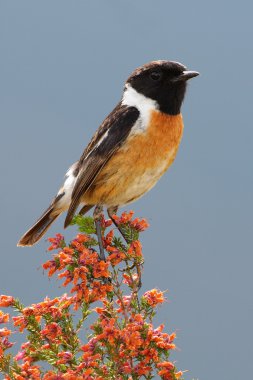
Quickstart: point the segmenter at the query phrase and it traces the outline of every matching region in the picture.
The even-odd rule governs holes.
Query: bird
[[[185,65],[175,61],[157,60],[145,64],[135,69],[125,82],[122,98],[113,110],[105,119],[97,130],[78,161],[73,164],[67,171],[64,183],[45,211],[30,229],[22,236],[17,245],[22,246],[32,246],[39,241],[51,225],[63,212],[67,211],[64,227],[66,228],[71,222],[79,206],[83,206],[79,212],[82,216],[94,207],[93,215],[97,232],[101,259],[105,260],[101,230],[101,219],[103,211],[103,207],[107,207],[108,215],[117,226],[115,216],[119,207],[126,205],[139,199],[153,187],[174,161],[182,138],[184,126],[181,108],[185,95],[188,80],[199,75],[198,71],[189,71]]]

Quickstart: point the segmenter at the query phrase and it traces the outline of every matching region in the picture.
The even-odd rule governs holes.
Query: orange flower
[[[143,342],[143,340],[139,331],[135,331],[135,329],[130,326],[128,326],[128,327],[124,329],[122,333],[122,337],[128,350],[135,350],[142,346]]]
[[[109,263],[107,262],[101,261],[97,263],[94,266],[93,270],[93,274],[94,278],[106,277],[106,278],[110,277],[110,273],[109,275],[108,270]]]
[[[51,277],[57,270],[57,264],[55,260],[50,260],[46,262],[42,265],[43,269],[48,270],[49,268],[48,276]]]
[[[82,234],[78,234],[75,239],[77,242],[82,244],[90,240],[90,237],[86,235]]]
[[[25,380],[27,379],[23,376],[19,375],[15,373],[13,375],[15,380]]]
[[[88,269],[84,266],[77,268],[74,269],[73,282],[75,285],[79,280],[80,279],[84,282],[88,281],[87,280],[86,273],[87,275]]]
[[[90,250],[86,248],[85,247],[79,257],[79,265],[88,266],[88,265],[92,265],[92,266],[99,261],[98,259],[98,255],[97,253]]]
[[[112,221],[111,219],[107,219],[107,220],[103,217],[105,216],[102,216],[101,223],[102,230],[103,229],[105,229],[112,225]]]
[[[149,226],[148,222],[144,219],[137,218],[130,222],[131,227],[140,232],[141,232],[147,229]]]
[[[60,365],[58,364],[63,364],[68,362],[72,360],[73,356],[73,354],[71,352],[67,351],[63,352],[58,353],[58,357],[60,358],[56,363],[56,364]]]
[[[67,254],[63,251],[60,251],[57,256],[58,259],[60,263],[60,268],[64,268],[65,266],[73,263],[73,260],[72,255]]]
[[[0,309],[0,324],[3,323],[7,323],[9,320],[9,314],[4,314]]]
[[[163,292],[162,292],[157,289],[153,289],[144,293],[143,297],[151,307],[153,307],[160,303],[163,303],[164,301],[164,296]]]
[[[156,329],[151,332],[151,334],[150,339],[154,342],[155,342],[157,347],[162,349],[169,350],[173,350],[176,348],[175,344],[171,343],[172,341],[169,334],[165,333],[162,333],[162,331],[164,327],[165,326],[161,325]],[[172,336],[174,340],[175,335],[173,333]]]
[[[114,231],[112,229],[104,238],[103,240],[104,244],[105,247],[110,246],[111,242],[112,243],[114,235]],[[107,247],[106,249],[108,250]]]
[[[56,272],[63,281],[65,286],[70,283],[72,296],[65,295],[51,299],[46,297],[42,302],[20,309],[17,316],[13,318],[13,323],[22,332],[25,328],[29,330],[28,341],[22,344],[20,352],[16,356],[16,360],[22,360],[22,362],[10,361],[10,372],[12,380],[102,380],[114,377],[118,380],[138,378],[153,378],[157,373],[164,380],[178,380],[182,378],[182,372],[175,369],[174,364],[166,360],[170,350],[175,349],[175,333],[169,334],[163,332],[164,325],[154,328],[152,322],[155,312],[154,307],[164,302],[164,293],[156,288],[144,293],[140,302],[138,302],[137,284],[139,280],[138,271],[143,260],[141,243],[137,240],[132,242],[128,250],[121,248],[113,238],[115,229],[111,229],[106,234],[105,229],[112,224],[110,220],[106,221],[103,216],[101,223],[104,235],[103,244],[109,254],[106,261],[101,261],[95,249],[88,248],[89,244],[93,247],[92,236],[80,233],[66,246],[63,236],[59,234],[48,240],[52,243],[49,250],[58,249],[43,266],[50,276]],[[115,220],[128,230],[140,232],[145,230],[149,224],[143,219],[137,218],[133,219],[133,211],[125,212],[119,217],[115,215]],[[83,347],[80,341],[84,330],[83,321],[90,312],[96,310],[96,321],[90,326],[91,332],[88,342]],[[8,341],[11,330],[4,328],[0,330],[0,363],[5,359],[5,351],[14,344]],[[18,302],[12,297],[0,296],[0,306],[18,306]],[[48,362],[52,369],[45,372],[33,363],[39,362],[43,361]],[[127,265],[127,273],[112,267],[125,260]],[[0,323],[8,322],[9,316],[0,311]],[[91,304],[96,301],[100,302],[95,309],[91,310]],[[77,322],[73,311],[80,309]],[[111,277],[110,281],[103,278]],[[6,374],[5,380],[10,380]]]
[[[157,364],[157,369],[161,368],[161,369],[158,373],[158,375],[162,377],[165,380],[169,380],[180,379],[181,375],[182,377],[182,373],[181,371],[176,373],[173,371],[175,371],[175,367],[173,363],[166,361],[165,362],[161,362]]]
[[[168,369],[163,369],[159,371],[158,374],[160,376],[165,380],[173,380],[173,376],[174,377],[172,372],[167,370]]]
[[[110,263],[114,266],[118,264],[127,257],[126,256],[123,252],[118,251],[120,250],[115,249],[114,248],[112,252],[114,252],[115,253],[111,253],[107,258],[107,261],[112,262]],[[108,251],[108,248],[107,249]]]
[[[170,370],[174,369],[174,364],[170,362],[166,361],[165,362],[161,362],[157,364],[157,367],[160,368],[162,367]]]
[[[95,310],[98,314],[103,314],[107,312],[106,309],[98,307],[96,307]]]
[[[130,374],[132,371],[132,367],[130,362],[125,362],[121,367],[121,372],[125,374]]]
[[[14,297],[10,296],[2,295],[0,295],[0,307],[6,307],[13,306],[14,302]]]
[[[140,363],[134,368],[134,372],[138,375],[140,376],[144,375],[148,375],[152,369],[152,367],[150,366],[145,365],[142,361],[141,363]]]
[[[98,300],[102,300],[106,297],[108,293],[113,291],[113,287],[112,284],[102,284],[102,283],[98,281],[94,281],[91,286],[92,288],[92,292],[91,290],[89,302],[94,302]]]
[[[62,248],[65,244],[63,235],[62,235],[58,233],[54,238],[48,238],[48,240],[51,244],[52,243],[50,247],[49,246],[48,251],[54,250],[60,248]]]
[[[26,328],[27,324],[27,323],[24,316],[18,316],[16,317],[12,317],[13,322],[14,326],[19,326],[19,331],[22,332]]]
[[[39,380],[41,379],[40,374],[41,374],[38,366],[32,366],[27,360],[25,363],[20,366],[20,374],[15,373],[14,375],[14,379],[17,380],[24,380],[28,379]]]
[[[43,377],[43,380],[61,380],[65,379],[59,374],[56,374],[52,371],[47,372]]]
[[[66,277],[66,279],[62,285],[63,286],[67,286],[71,281],[72,283],[73,277],[72,271],[71,273],[69,270],[67,270],[63,272],[59,274],[58,273],[58,278],[61,278]]]
[[[74,253],[74,252],[73,248],[68,247],[64,247],[63,250],[63,252],[69,255],[73,255]]]
[[[152,347],[147,347],[149,348],[145,348],[145,349],[140,351],[140,354],[144,356],[146,361],[148,362],[152,360],[155,362],[157,362],[159,359],[159,357],[157,349],[156,349]]]
[[[5,337],[10,335],[11,333],[10,329],[9,331],[5,326],[4,328],[0,329],[0,337]]]
[[[143,231],[149,227],[149,225],[145,219],[135,218],[133,221],[132,218],[135,212],[131,211],[129,213],[125,212],[122,213],[121,217],[116,216],[118,215],[113,215],[114,220],[120,225],[124,225],[128,224],[130,227],[135,229],[135,230],[140,232]]]
[[[130,210],[132,211],[130,211],[127,213],[128,212],[123,212],[119,220],[120,225],[121,224],[125,224],[129,222],[132,218],[134,214],[134,211]]]
[[[138,258],[142,258],[143,254],[142,256],[142,248],[141,244],[138,240],[133,242],[132,242],[128,250],[128,254],[134,258],[134,257]]]
[[[47,324],[43,330],[41,332],[42,336],[44,336],[48,339],[50,340],[54,340],[57,336],[61,336],[62,332],[62,330],[60,326],[55,322],[53,322],[48,324]]]
[[[77,239],[74,239],[73,241],[72,239],[71,246],[73,248],[80,253],[81,253],[87,249],[83,244],[84,243],[80,243]]]
[[[69,307],[73,302],[73,297],[69,297],[66,293],[62,295],[59,299],[59,306],[61,309],[65,309]]]
[[[126,296],[124,296],[120,299],[116,300],[116,303],[120,306],[117,310],[118,313],[120,313],[124,312],[125,308],[129,308],[132,300],[132,296],[130,295]]]
[[[137,273],[133,273],[132,276],[128,275],[127,273],[123,273],[123,283],[128,285],[131,289],[135,285],[138,280],[139,282],[139,277]]]
[[[88,287],[86,286],[86,282],[75,285],[71,290],[71,293],[75,293],[76,291],[76,295],[73,298],[73,300],[75,304],[74,309],[76,310],[80,307],[83,302],[87,302],[86,303],[89,301],[90,291]]]

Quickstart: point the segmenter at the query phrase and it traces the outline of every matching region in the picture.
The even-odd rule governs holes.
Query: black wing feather
[[[120,147],[126,139],[139,116],[139,112],[135,107],[131,107],[118,105],[110,115],[104,121],[79,160],[78,169],[78,177],[72,193],[72,199],[65,221],[65,227],[69,225],[80,202],[80,199],[83,195],[90,187],[99,173],[113,155]],[[98,142],[103,139],[100,144]]]

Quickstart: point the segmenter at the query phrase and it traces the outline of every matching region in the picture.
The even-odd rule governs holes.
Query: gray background
[[[47,294],[53,297],[63,292],[53,280],[49,281],[38,267],[47,259],[45,238],[33,249],[16,248],[17,239],[41,213],[57,190],[69,165],[77,159],[97,127],[120,98],[124,81],[134,68],[152,59],[168,59],[177,60],[187,65],[189,69],[201,71],[201,76],[191,81],[183,109],[185,124],[184,138],[175,164],[152,191],[131,207],[137,215],[149,218],[152,227],[142,237],[146,259],[143,290],[155,287],[168,290],[168,302],[159,311],[157,323],[165,322],[167,330],[176,330],[178,334],[177,344],[180,349],[173,357],[180,369],[188,369],[185,379],[197,378],[201,380],[250,378],[252,373],[252,327],[253,315],[252,292],[252,186],[252,87],[253,83],[252,8],[251,2],[211,1],[174,2],[157,0],[117,1],[14,1],[0,1],[0,57],[1,193],[1,247],[0,292],[18,296],[27,304],[40,301]],[[62,232],[63,220],[62,216],[47,236]],[[75,231],[71,228],[65,233],[69,239]]]

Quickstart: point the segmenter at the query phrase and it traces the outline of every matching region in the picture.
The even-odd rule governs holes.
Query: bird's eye
[[[152,71],[150,74],[150,78],[154,81],[158,81],[160,80],[162,76],[161,72],[156,71]]]

